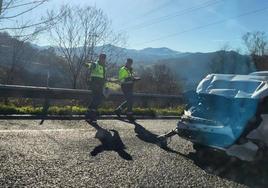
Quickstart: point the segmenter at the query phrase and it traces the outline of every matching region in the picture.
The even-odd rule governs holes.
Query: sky
[[[56,8],[63,4],[77,5],[82,6],[95,6],[103,10],[112,22],[112,28],[117,32],[124,32],[127,36],[127,48],[136,49],[141,49],[149,47],[167,47],[182,52],[209,52],[221,49],[224,45],[228,45],[235,49],[239,49],[243,50],[242,37],[246,32],[261,31],[268,33],[268,0],[52,0],[37,12],[31,13],[36,16],[41,15],[47,9]],[[47,37],[44,37],[36,43],[40,45],[49,45]]]

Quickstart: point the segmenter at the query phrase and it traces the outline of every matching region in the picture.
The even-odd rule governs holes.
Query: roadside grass
[[[152,117],[160,115],[167,116],[178,116],[182,114],[184,109],[184,105],[173,108],[134,108],[133,110],[136,115],[141,115],[152,116]],[[13,105],[0,105],[0,114],[5,115],[19,114],[24,115],[28,114],[31,115],[42,115],[43,111],[42,113],[43,108],[41,107],[26,106],[20,107]],[[81,115],[85,114],[87,110],[85,107],[77,106],[66,106],[62,107],[56,106],[50,106],[47,114],[52,115]],[[98,112],[102,115],[111,115],[113,114],[114,108],[100,108]]]

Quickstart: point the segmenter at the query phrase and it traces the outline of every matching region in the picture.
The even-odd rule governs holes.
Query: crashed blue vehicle
[[[255,72],[248,75],[209,74],[199,84],[194,95],[188,98],[188,106],[178,123],[176,129],[163,136],[167,138],[176,134],[192,142],[197,151],[204,148],[209,148],[223,152],[228,155],[247,161],[252,161],[263,155],[267,150],[268,142],[268,82],[268,72]]]

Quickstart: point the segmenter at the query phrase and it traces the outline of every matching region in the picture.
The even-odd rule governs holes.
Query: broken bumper
[[[231,145],[235,142],[235,138],[233,134],[232,129],[228,126],[221,125],[209,120],[190,118],[183,118],[178,122],[177,127],[177,134],[182,137],[194,143],[196,143],[207,146],[224,150],[226,148]]]

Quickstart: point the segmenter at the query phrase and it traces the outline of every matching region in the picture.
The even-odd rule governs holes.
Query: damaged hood
[[[252,75],[242,75],[222,74],[211,74],[205,77],[199,84],[196,91],[199,94],[206,94],[217,95],[229,98],[242,98],[259,99],[263,98],[268,95],[268,77],[266,76]]]

